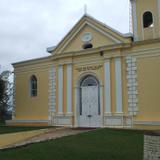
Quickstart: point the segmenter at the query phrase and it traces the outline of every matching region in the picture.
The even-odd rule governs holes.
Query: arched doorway
[[[81,80],[80,87],[80,97],[79,114],[79,127],[100,127],[101,125],[101,115],[100,98],[100,91],[99,82],[95,77],[91,75],[87,75]]]

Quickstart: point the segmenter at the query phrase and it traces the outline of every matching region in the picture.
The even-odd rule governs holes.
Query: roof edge
[[[60,40],[56,46],[53,46],[49,47],[45,50],[47,50],[47,52],[52,54],[53,51],[56,50],[56,49],[59,45],[65,38],[65,37],[71,33],[74,28],[80,21],[86,17],[87,18],[89,18],[95,21],[101,25],[105,27],[118,34],[122,37],[126,38],[130,38],[133,37],[133,34],[129,32],[130,33],[126,33],[124,34],[109,26],[93,17],[88,14],[84,14],[77,22],[70,30],[62,39],[61,42]]]
[[[14,67],[18,65],[24,64],[27,63],[33,62],[33,63],[37,61],[49,60],[51,57],[52,56],[47,56],[43,57],[32,59],[27,60],[13,63],[11,65]]]

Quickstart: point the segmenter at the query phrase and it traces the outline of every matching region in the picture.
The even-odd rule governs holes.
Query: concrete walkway
[[[40,130],[26,131],[12,133],[0,134],[0,149],[4,148],[13,144],[18,143],[25,140],[29,139],[38,135],[47,133],[48,131],[48,129],[38,129]]]
[[[42,130],[38,130],[41,131],[38,135],[38,133],[32,136],[26,138],[26,136],[24,139],[18,140],[14,142],[15,141],[12,141],[9,143],[1,145],[1,137],[0,140],[0,150],[12,148],[14,148],[27,145],[29,144],[41,142],[49,140],[56,139],[62,137],[71,135],[75,135],[81,133],[90,131],[90,129],[79,129],[63,128],[51,128],[46,130],[46,128],[42,133]],[[7,134],[10,136],[15,136],[15,138],[16,138],[15,134],[23,134],[21,133],[12,133],[14,134]],[[29,131],[27,132],[32,132],[30,131]],[[26,131],[25,133],[27,133]],[[24,131],[23,133],[24,134]]]

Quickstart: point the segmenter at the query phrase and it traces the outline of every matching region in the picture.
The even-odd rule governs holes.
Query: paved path
[[[92,129],[79,129],[63,128],[50,128],[52,129],[48,129],[48,131],[44,133],[40,134],[26,140],[20,141],[22,142],[15,143],[5,146],[1,148],[0,149],[6,149],[19,147],[34,143],[42,142],[45,141],[55,139],[62,137],[71,135],[75,135],[81,133],[90,131]]]
[[[3,148],[4,148],[13,144],[24,141],[25,140],[29,139],[33,137],[37,136],[41,134],[47,133],[48,131],[48,129],[37,129],[39,130],[25,131],[10,133],[0,134],[0,149]]]

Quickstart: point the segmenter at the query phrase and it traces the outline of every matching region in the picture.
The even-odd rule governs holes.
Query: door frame
[[[79,122],[80,106],[80,89],[81,81],[87,76],[91,76],[95,77],[95,78],[99,83],[99,90],[100,94],[99,92],[100,100],[100,109],[101,123],[100,127],[103,127],[104,125],[103,118],[104,114],[103,99],[104,99],[103,96],[103,87],[101,78],[97,76],[98,75],[93,72],[84,72],[86,73],[81,73],[75,83],[74,92],[74,97],[75,101],[74,108],[74,127],[79,127]]]

